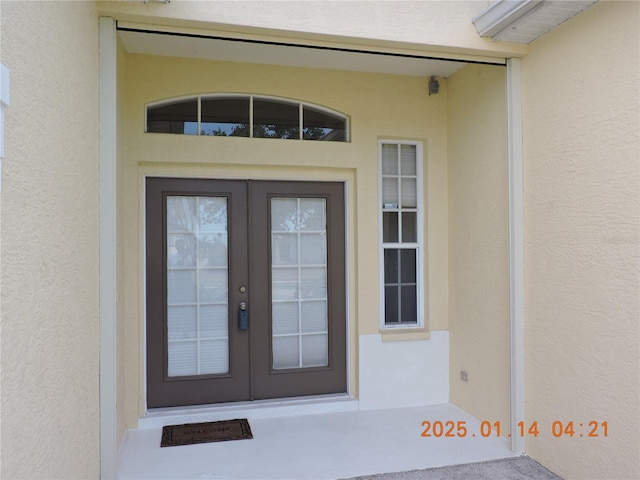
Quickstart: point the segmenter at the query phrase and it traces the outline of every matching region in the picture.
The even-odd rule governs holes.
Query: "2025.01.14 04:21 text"
[[[557,420],[551,424],[549,429],[540,429],[537,420],[527,424],[522,421],[517,424],[517,429],[515,434],[521,437],[529,436],[536,437],[548,431],[554,438],[569,437],[600,438],[609,436],[608,421],[599,422],[594,420],[582,423],[571,421],[564,422]],[[482,421],[477,432],[471,430],[466,421],[423,421],[421,425],[423,428],[421,437],[456,437],[461,438],[469,436],[474,437],[500,437],[502,432],[501,422]],[[506,436],[511,437],[511,433]]]

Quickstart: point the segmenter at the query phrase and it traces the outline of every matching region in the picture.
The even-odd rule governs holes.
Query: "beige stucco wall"
[[[127,425],[132,426],[144,410],[143,329],[144,322],[142,306],[137,300],[143,298],[142,279],[142,179],[144,174],[207,176],[220,178],[315,179],[335,179],[348,181],[349,288],[350,340],[352,393],[357,395],[357,335],[379,333],[378,264],[377,142],[379,137],[418,140],[424,141],[425,183],[429,219],[425,229],[429,244],[429,280],[428,326],[434,330],[446,330],[448,326],[446,291],[447,287],[446,236],[446,92],[429,97],[424,78],[225,63],[134,55],[127,55],[126,67],[125,154],[126,158],[125,193],[122,203],[125,214],[125,237],[127,255],[125,292],[139,292],[126,303]],[[180,95],[208,92],[239,92],[272,95],[302,100],[332,108],[350,115],[352,141],[348,143],[305,142],[280,140],[144,134],[144,103]]]
[[[98,225],[98,48],[97,19],[94,4],[81,2],[20,2],[2,1],[2,61],[11,71],[11,105],[6,111],[6,155],[2,162],[2,252],[1,261],[2,377],[2,442],[0,477],[8,479],[97,478],[99,474],[99,418]]]
[[[390,1],[342,1],[333,5],[321,0],[311,1],[271,1],[257,0],[236,2],[209,0],[200,2],[174,1],[168,4],[115,1],[98,1],[98,7],[102,14],[123,20],[161,25],[215,29],[226,35],[268,35],[281,41],[329,43],[336,46],[375,45],[379,48],[385,47],[453,54],[470,54],[493,57],[520,56],[527,52],[527,45],[500,43],[479,36],[471,20],[489,5],[491,1],[403,1],[401,5]]]
[[[469,65],[455,73],[448,81],[448,188],[449,210],[450,397],[452,402],[482,421],[501,422],[501,433],[507,436],[510,410],[509,397],[508,243],[505,89],[505,67]],[[461,381],[460,370],[468,373],[468,382]]]
[[[526,438],[528,453],[566,479],[636,479],[640,473],[640,295],[640,222],[639,163],[640,142],[640,2],[600,2],[531,45],[531,53],[523,62],[524,94],[525,267],[526,421],[538,421],[541,429],[539,438]],[[550,432],[553,421],[575,421],[576,437],[555,439]],[[588,421],[609,422],[609,438],[586,438]]]

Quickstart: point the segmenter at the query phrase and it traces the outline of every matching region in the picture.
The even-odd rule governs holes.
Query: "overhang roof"
[[[497,41],[528,44],[554,28],[597,2],[599,0],[566,0],[562,1],[540,0],[500,0],[493,3],[484,11],[473,19],[478,32],[482,36],[488,36]]]

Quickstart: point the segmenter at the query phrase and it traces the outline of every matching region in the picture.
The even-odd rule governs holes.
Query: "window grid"
[[[304,357],[305,352],[304,339],[315,337],[328,342],[328,321],[325,329],[305,332],[303,308],[304,304],[324,303],[324,314],[326,318],[328,305],[327,267],[326,218],[322,229],[308,229],[302,230],[300,225],[301,203],[302,198],[287,198],[287,200],[296,200],[296,224],[293,230],[282,230],[271,228],[272,239],[278,235],[296,236],[296,262],[291,264],[279,265],[272,260],[271,266],[272,272],[272,288],[284,284],[294,283],[296,287],[296,293],[295,298],[277,299],[271,298],[272,307],[277,304],[296,304],[297,314],[297,332],[285,333],[272,333],[272,339],[285,338],[297,339],[298,356],[296,365],[279,366],[271,365],[275,369],[300,368],[320,366],[326,366],[326,364],[306,364]],[[302,284],[303,272],[320,268],[324,269],[325,279],[325,296],[314,296],[306,299],[301,289]],[[304,236],[314,236],[319,235],[323,237],[324,263],[310,263],[303,261],[302,245]],[[274,277],[277,270],[296,269],[296,278],[294,282],[288,281],[276,281]],[[326,204],[324,204],[323,218],[326,214]],[[328,349],[326,355],[328,359]]]
[[[248,113],[250,138],[255,138],[254,119],[254,99],[269,101],[297,106],[299,112],[297,122],[299,131],[298,136],[298,140],[306,140],[304,134],[304,112],[305,108],[314,110],[332,117],[342,122],[340,129],[333,130],[344,130],[343,138],[339,140],[335,139],[335,136],[330,134],[325,140],[346,142],[350,142],[349,135],[349,127],[348,116],[324,107],[308,103],[276,97],[253,95],[223,94],[211,94],[207,95],[199,95],[191,97],[178,97],[171,99],[158,102],[153,102],[146,105],[145,114],[145,132],[154,132],[149,127],[149,113],[150,109],[170,105],[177,102],[187,102],[191,100],[197,103],[197,111],[196,132],[191,134],[202,137],[202,100],[232,98],[248,98],[249,102],[249,111]],[[316,140],[324,140],[321,138]]]
[[[379,143],[380,191],[381,206],[380,210],[381,274],[380,288],[381,310],[381,329],[398,328],[422,327],[421,264],[421,186],[420,143],[390,142],[383,141]]]
[[[195,302],[173,301],[167,300],[167,307],[168,311],[172,307],[181,307],[190,306],[195,308],[195,337],[174,339],[167,339],[168,345],[195,343],[195,373],[192,375],[200,375],[204,373],[226,373],[224,372],[203,372],[201,366],[201,342],[222,341],[228,342],[228,331],[226,335],[217,335],[201,336],[201,307],[214,306],[224,306],[226,311],[228,308],[228,299],[220,301],[201,301],[200,296],[200,275],[203,270],[212,271],[223,271],[228,280],[228,265],[212,267],[212,266],[203,267],[199,265],[200,251],[199,252],[200,245],[198,239],[200,235],[200,221],[196,220],[194,226],[193,231],[177,230],[171,230],[167,227],[167,239],[171,235],[191,235],[195,238],[194,245],[194,266],[167,266],[167,273],[179,271],[193,272],[195,276],[194,284],[195,286]],[[195,207],[196,219],[200,210],[200,197],[193,197],[195,201]],[[169,197],[171,198],[178,199],[182,197]],[[180,375],[169,375],[171,376],[182,376]]]

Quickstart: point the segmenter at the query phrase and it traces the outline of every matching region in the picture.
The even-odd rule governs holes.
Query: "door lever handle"
[[[238,328],[241,330],[247,330],[249,327],[249,318],[248,314],[247,305],[244,301],[239,304],[238,315]]]

